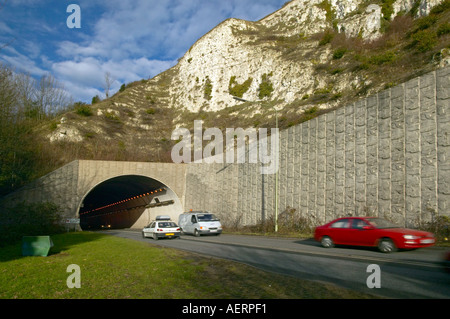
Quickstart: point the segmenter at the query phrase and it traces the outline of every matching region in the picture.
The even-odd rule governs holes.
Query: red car
[[[387,253],[395,251],[398,249],[413,249],[431,246],[436,242],[433,234],[428,232],[403,228],[399,227],[384,219],[373,217],[346,217],[339,218],[315,229],[314,239],[321,243],[322,246],[327,248],[339,245],[365,246],[376,247],[382,252]]]

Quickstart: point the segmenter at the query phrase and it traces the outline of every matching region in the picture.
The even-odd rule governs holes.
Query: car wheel
[[[153,238],[154,240],[158,240],[158,237],[156,233],[153,233]]]
[[[332,239],[328,236],[323,236],[321,240],[321,245],[326,248],[330,248],[334,247],[334,243]]]
[[[394,252],[396,251],[396,247],[394,243],[391,239],[387,238],[384,238],[379,240],[378,247],[379,250],[384,253],[389,253]]]
[[[199,231],[196,229],[194,231],[194,235],[195,237],[199,237],[200,235]]]
[[[144,231],[143,233],[142,231],[142,234],[143,238],[146,238]]]

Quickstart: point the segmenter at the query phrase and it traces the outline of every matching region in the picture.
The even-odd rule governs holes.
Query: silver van
[[[178,224],[184,234],[192,234],[197,237],[201,235],[209,234],[214,235],[220,235],[222,232],[222,226],[219,219],[213,214],[208,212],[198,211],[189,211],[191,212],[186,212],[180,215]]]

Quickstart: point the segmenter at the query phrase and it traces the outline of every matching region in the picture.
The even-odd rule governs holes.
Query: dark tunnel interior
[[[145,210],[145,206],[152,200],[152,193],[165,189],[165,185],[158,181],[145,176],[131,175],[126,175],[113,178],[105,181],[95,187],[86,195],[79,211],[81,228],[84,230],[89,229],[97,229],[106,226],[111,227],[110,222],[107,222],[106,218],[95,218],[96,216],[109,215],[114,212],[121,211],[128,211],[140,209],[140,213],[135,211],[136,219]],[[134,221],[132,219],[127,223],[121,222],[120,227],[116,226],[115,228],[125,228]],[[106,207],[114,204],[112,207]]]

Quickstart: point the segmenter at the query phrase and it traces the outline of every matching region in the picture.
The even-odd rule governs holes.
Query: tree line
[[[35,177],[40,164],[44,160],[45,154],[40,154],[39,145],[32,131],[39,125],[51,119],[72,107],[73,101],[62,85],[50,74],[46,74],[39,79],[35,79],[27,73],[19,72],[7,65],[0,63],[0,196],[4,195],[23,185]]]

